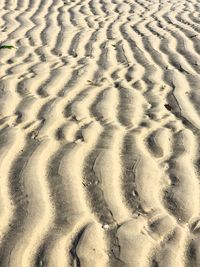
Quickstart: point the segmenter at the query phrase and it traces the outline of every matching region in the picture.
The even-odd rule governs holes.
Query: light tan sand
[[[200,123],[200,0],[13,0],[0,0],[0,45],[14,45],[16,49],[0,49],[0,267],[169,267],[200,267],[200,189],[199,185],[200,171],[199,163]]]

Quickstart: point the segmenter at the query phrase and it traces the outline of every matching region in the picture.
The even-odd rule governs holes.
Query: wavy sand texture
[[[18,0],[1,0],[0,5],[0,45],[14,45],[16,49],[0,49],[0,267],[115,267],[200,267],[200,190],[199,186],[200,104],[200,4],[197,0]]]

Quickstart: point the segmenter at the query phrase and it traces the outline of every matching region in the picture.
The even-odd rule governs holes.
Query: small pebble
[[[103,224],[102,227],[104,230],[108,230],[110,228],[108,224]]]
[[[135,191],[132,191],[132,196],[136,197],[134,196],[136,196]]]

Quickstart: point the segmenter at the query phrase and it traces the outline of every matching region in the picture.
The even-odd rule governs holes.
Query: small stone
[[[108,224],[103,224],[102,227],[104,230],[108,230],[110,228]]]
[[[132,196],[135,197],[136,196],[135,191],[132,191]]]

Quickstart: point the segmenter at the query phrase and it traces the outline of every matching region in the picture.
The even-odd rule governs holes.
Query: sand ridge
[[[200,201],[199,175],[200,83],[200,3],[196,0],[53,0],[1,0],[0,5],[0,22],[1,32],[0,43],[15,45],[15,49],[0,49],[0,267],[62,267],[66,266],[101,267],[113,266],[142,267],[195,267],[200,265],[199,205]]]

